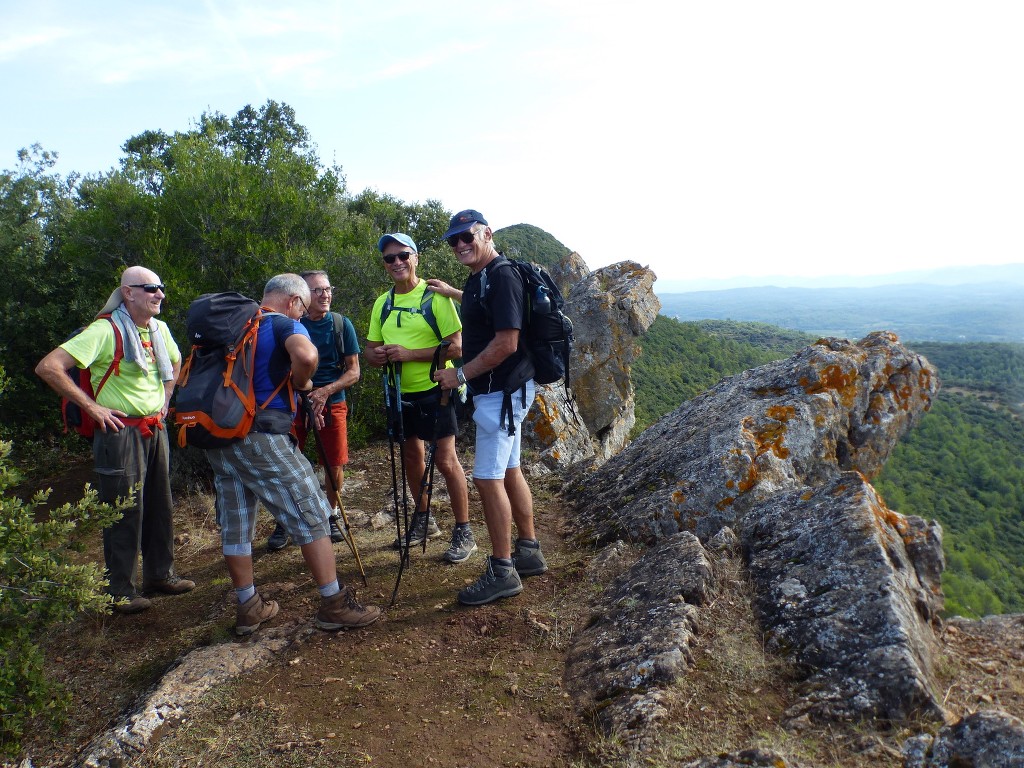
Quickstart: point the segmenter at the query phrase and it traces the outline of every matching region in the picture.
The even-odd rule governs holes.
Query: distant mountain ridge
[[[759,276],[743,276],[735,278],[682,280],[660,280],[656,285],[656,292],[659,297],[666,293],[674,293],[756,287],[827,288],[861,288],[904,284],[959,285],[990,282],[1024,284],[1024,263],[996,265],[968,265],[876,275],[855,275],[811,277],[789,275]]]
[[[1006,281],[952,285],[926,284],[885,285],[869,288],[789,288],[765,287],[679,293],[659,293],[663,315],[682,321],[713,319],[761,322],[817,335],[858,339],[875,330],[892,331],[905,341],[984,342],[1024,342],[1024,304],[1021,300],[1023,283]]]

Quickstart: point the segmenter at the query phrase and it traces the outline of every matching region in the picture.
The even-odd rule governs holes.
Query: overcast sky
[[[187,130],[204,111],[234,112],[272,99],[289,104],[310,131],[323,162],[340,164],[353,194],[369,187],[410,202],[439,199],[448,209],[477,208],[497,227],[523,222],[546,229],[595,268],[627,258],[651,266],[662,280],[767,275],[811,276],[904,271],[938,266],[1024,262],[1024,2],[847,2],[520,0],[509,2],[304,1],[298,2],[76,2],[0,0],[0,77],[5,115],[0,120],[0,168],[15,168],[17,150],[36,142],[60,154],[58,172],[98,173],[116,166],[124,140],[147,129]]]

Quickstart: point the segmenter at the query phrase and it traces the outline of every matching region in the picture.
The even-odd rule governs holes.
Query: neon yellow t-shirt
[[[419,310],[427,285],[422,279],[414,290],[404,294],[395,293],[393,307],[382,328],[381,323],[381,312],[390,291],[378,297],[373,306],[367,336],[368,341],[400,345],[408,349],[436,348],[440,341],[422,315],[399,310],[403,308]],[[434,293],[431,305],[441,336],[445,338],[462,329],[462,324],[452,299]],[[401,389],[406,392],[422,392],[437,386],[430,378],[430,362],[407,362],[402,365]],[[452,361],[448,359],[444,367],[453,367]]]
[[[137,364],[122,360],[119,367],[119,375],[111,374],[98,395],[97,402],[106,407],[124,412],[129,416],[148,416],[159,412],[164,406],[165,390],[154,358],[147,371]],[[96,319],[79,334],[59,346],[72,356],[80,367],[88,367],[94,391],[109,367],[115,353],[115,340],[113,327],[108,319]],[[181,358],[180,352],[165,322],[157,320],[157,326],[162,335],[172,363],[178,363]],[[138,328],[144,344],[148,344],[150,334],[147,328]]]

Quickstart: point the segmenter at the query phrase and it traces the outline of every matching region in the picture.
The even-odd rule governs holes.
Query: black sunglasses
[[[459,243],[468,244],[472,242],[476,237],[477,233],[471,231],[467,231],[462,233],[448,237],[446,240],[450,247],[455,248]]]
[[[383,261],[387,264],[393,264],[397,258],[404,262],[408,261],[413,254],[409,250],[395,254],[383,255]]]
[[[136,288],[141,288],[146,292],[153,295],[159,291],[165,291],[165,284],[149,283],[146,284],[135,284],[129,285],[129,287]]]

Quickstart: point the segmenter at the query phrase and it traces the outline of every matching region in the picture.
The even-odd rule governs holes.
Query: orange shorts
[[[330,467],[345,466],[348,462],[347,429],[347,401],[342,401],[330,405],[330,418],[324,418],[327,422],[320,431],[320,435],[328,461]],[[300,410],[299,415],[295,422],[295,430],[299,443],[300,449],[304,449],[308,432],[305,422],[305,413]],[[319,460],[319,452],[316,452]]]

